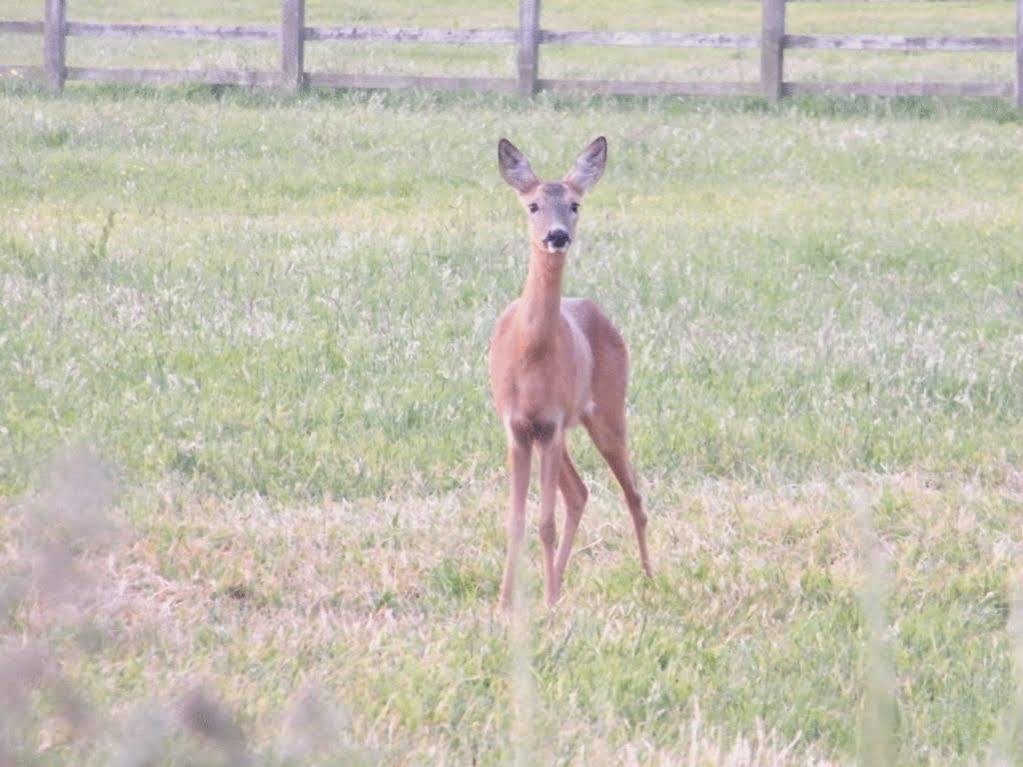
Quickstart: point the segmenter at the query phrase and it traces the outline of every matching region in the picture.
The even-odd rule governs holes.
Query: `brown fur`
[[[626,439],[625,398],[628,375],[628,353],[619,331],[590,299],[561,298],[561,285],[567,249],[550,246],[551,235],[563,232],[570,242],[575,236],[579,201],[601,176],[606,160],[606,142],[601,136],[586,149],[563,181],[540,183],[522,154],[504,139],[499,145],[499,166],[506,181],[516,188],[529,217],[530,259],[523,296],[510,304],[497,321],[490,348],[490,379],[496,408],[507,431],[511,494],[508,522],[508,550],[500,600],[505,607],[512,606],[515,565],[524,535],[525,509],[533,449],[539,453],[541,506],[540,535],[543,547],[546,598],[551,605],[559,599],[564,573],[588,493],[570,458],[565,431],[582,422],[622,487],[634,523],[642,567],[648,576],[651,572],[645,537],[646,517],[629,460]],[[565,530],[555,559],[556,526],[554,512],[558,488],[566,505]]]

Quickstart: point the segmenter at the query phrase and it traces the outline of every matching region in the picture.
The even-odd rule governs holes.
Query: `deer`
[[[538,454],[540,511],[539,524],[546,601],[551,607],[560,600],[563,578],[589,492],[569,454],[566,432],[581,423],[620,484],[634,526],[642,569],[648,578],[652,573],[646,539],[647,517],[630,460],[626,432],[626,393],[629,371],[628,351],[621,334],[592,299],[561,297],[562,282],[568,251],[576,236],[581,201],[603,175],[607,160],[607,138],[600,136],[587,146],[561,181],[540,181],[524,155],[504,137],[498,143],[498,164],[501,177],[515,190],[526,213],[530,249],[524,292],[503,310],[496,322],[489,350],[489,374],[494,404],[506,434],[510,495],[507,517],[507,553],[499,601],[505,610],[513,607],[516,566],[524,539],[526,506],[534,451]],[[565,506],[563,535],[555,553],[557,533],[555,509],[559,489]]]

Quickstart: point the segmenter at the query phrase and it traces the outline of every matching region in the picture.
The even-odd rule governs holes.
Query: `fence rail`
[[[901,52],[920,51],[1015,51],[1016,39],[1010,36],[912,36],[834,35],[784,35],[785,48],[807,49],[870,51],[897,51]]]
[[[298,89],[302,87],[464,89],[514,93],[529,96],[541,90],[608,94],[728,96],[760,94],[770,100],[801,94],[832,94],[876,96],[945,95],[1012,98],[1023,109],[1023,0],[1016,0],[1017,19],[1013,36],[908,36],[787,34],[785,22],[786,0],[762,0],[761,34],[701,33],[650,31],[554,31],[540,28],[540,0],[520,0],[518,28],[459,30],[397,27],[305,26],[305,0],[282,0],[281,25],[247,25],[108,23],[66,21],[67,0],[44,0],[44,20],[0,20],[0,33],[43,36],[43,66],[0,65],[0,75],[43,80],[60,90],[66,80],[150,84],[202,83]],[[539,53],[541,45],[760,49],[760,80],[740,82],[553,79],[540,77]],[[788,82],[784,80],[784,52],[793,49],[861,51],[917,51],[1016,52],[1015,82]],[[516,77],[468,77],[393,75],[304,71],[304,43],[317,41],[356,41],[447,44],[516,45]],[[151,69],[68,67],[66,61],[67,36],[280,41],[281,67],[273,72],[230,69]]]
[[[276,40],[280,37],[280,28],[275,26],[230,26],[208,25],[156,24],[140,24],[126,23],[106,24],[87,22],[67,22],[65,35],[72,36],[95,37],[124,37],[233,40],[231,39]]]

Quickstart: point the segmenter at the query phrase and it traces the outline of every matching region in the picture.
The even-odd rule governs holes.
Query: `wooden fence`
[[[762,0],[762,21],[760,35],[668,32],[596,32],[543,30],[540,25],[540,0],[520,0],[517,29],[478,29],[382,28],[343,26],[306,26],[304,0],[283,0],[280,26],[234,26],[162,24],[106,24],[66,21],[66,0],[45,0],[43,21],[0,21],[0,33],[43,35],[43,67],[0,64],[0,75],[42,79],[58,90],[66,80],[144,84],[197,83],[276,87],[294,90],[306,87],[464,89],[509,92],[530,96],[540,90],[641,95],[689,95],[710,96],[761,95],[773,101],[790,94],[834,94],[882,96],[909,95],[946,95],[1011,97],[1023,109],[1023,0],[1016,0],[1016,30],[1012,36],[933,36],[787,35],[785,23],[786,0]],[[539,54],[541,45],[561,45],[760,49],[760,79],[746,82],[547,79],[540,77]],[[1015,51],[1015,82],[785,82],[784,77],[784,51],[792,49],[867,51]],[[516,78],[442,77],[310,72],[304,70],[304,50],[306,41],[379,41],[458,44],[516,45]],[[75,67],[66,66],[66,36],[276,40],[281,46],[281,69],[274,71],[223,69],[190,70]]]

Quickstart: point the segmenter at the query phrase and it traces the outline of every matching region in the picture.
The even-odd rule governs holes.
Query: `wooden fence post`
[[[281,85],[287,90],[295,91],[301,89],[304,84],[304,26],[304,0],[282,0],[281,42],[282,58]]]
[[[1016,46],[1016,103],[1018,108],[1023,109],[1023,0],[1017,0]]]
[[[777,101],[782,96],[783,84],[783,68],[785,24],[785,0],[762,0],[761,70],[761,91],[764,97],[773,102]]]
[[[538,69],[539,33],[540,0],[520,0],[519,9],[518,70],[518,90],[521,96],[530,97],[537,91]]]
[[[44,0],[44,34],[43,38],[44,68],[46,79],[50,86],[57,91],[62,90],[66,75],[66,0]]]

